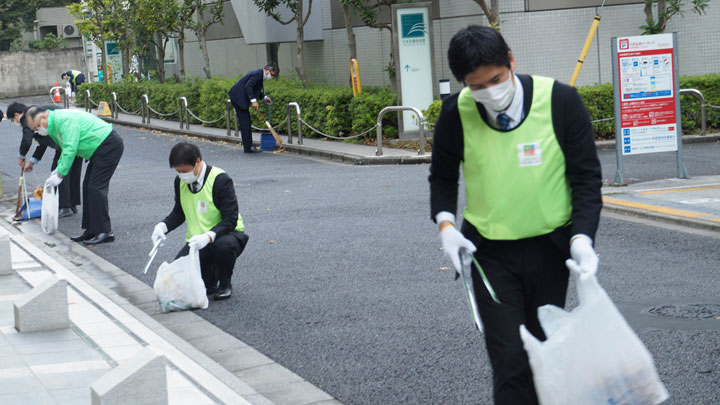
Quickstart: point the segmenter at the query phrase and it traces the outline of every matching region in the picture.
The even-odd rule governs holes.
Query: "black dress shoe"
[[[220,288],[218,292],[215,294],[214,299],[217,300],[224,300],[230,298],[232,293],[232,289],[229,287],[225,287],[227,288]]]
[[[62,208],[59,210],[58,217],[58,218],[62,218],[72,216],[74,213],[71,208]]]
[[[86,239],[83,243],[86,245],[95,245],[103,243],[113,242],[115,240],[114,235],[112,232],[107,233],[103,233],[105,232],[97,234],[94,238],[87,240]]]
[[[74,215],[75,214],[79,211],[78,210],[77,206],[72,206],[71,209]]]
[[[246,149],[243,151],[246,153],[260,153],[263,151],[258,149],[254,146],[250,147],[252,148]]]
[[[71,237],[71,240],[77,242],[81,242],[89,240],[94,238],[96,234],[92,233],[91,233],[86,230],[82,234],[74,237]]]

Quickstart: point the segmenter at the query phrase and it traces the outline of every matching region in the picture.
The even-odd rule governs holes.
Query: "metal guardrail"
[[[62,93],[62,95],[61,100],[65,109],[69,108],[69,98],[67,93],[65,87],[59,86],[55,86],[50,89],[49,93],[51,102],[54,104],[55,103],[54,98],[54,93],[56,89],[60,92]]]
[[[420,147],[418,151],[418,155],[425,155],[425,149],[426,141],[424,128],[425,118],[421,111],[415,107],[405,106],[389,106],[382,109],[378,115],[377,124],[377,145],[376,156],[383,156],[382,147],[382,119],[385,114],[390,111],[413,111],[418,117],[418,124],[420,135]]]
[[[227,133],[226,131],[227,136],[231,136],[231,130],[230,121],[231,111],[234,112],[234,108],[230,99],[226,100],[226,106],[225,110],[226,116],[226,127]],[[239,133],[238,124],[237,118],[235,114],[232,114],[234,122],[234,133],[235,137],[239,137]]]
[[[699,90],[692,88],[688,89],[680,89],[680,94],[689,94],[693,95],[698,99],[700,103],[701,115],[701,135],[705,135],[707,130],[706,113],[706,108],[705,99],[703,95]]]
[[[118,109],[117,94],[116,92],[111,92],[111,104],[110,102],[111,110],[111,116],[113,119],[117,119],[119,113]]]
[[[141,96],[141,105],[142,123],[145,124],[145,123],[150,124],[149,100],[149,99],[146,93]]]
[[[297,121],[298,131],[298,146],[303,144],[302,132],[301,117],[301,110],[299,104],[295,102],[292,102],[287,105],[286,114],[287,123],[288,131],[288,139],[287,144],[293,144],[292,139],[293,135],[292,134],[291,117],[290,115],[291,111],[291,107],[295,107]]]
[[[183,129],[183,124],[185,124],[185,128],[189,130],[190,126],[189,121],[188,107],[188,103],[187,98],[183,96],[179,98],[178,102],[179,104],[179,113],[180,129]]]

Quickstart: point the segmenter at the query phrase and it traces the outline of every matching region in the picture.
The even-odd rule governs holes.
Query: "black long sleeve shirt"
[[[216,233],[216,238],[236,229],[238,217],[238,205],[233,182],[227,173],[221,173],[215,179],[212,192],[213,202],[221,214],[221,221],[210,230]],[[168,226],[168,233],[185,222],[185,217],[180,200],[180,187],[186,187],[190,188],[190,185],[182,182],[178,176],[174,181],[175,203],[171,213],[162,221]],[[203,183],[204,188],[207,184],[207,179],[213,166],[207,165],[205,176]]]
[[[571,217],[572,234],[585,234],[594,239],[598,227],[600,211],[602,207],[601,190],[602,183],[600,163],[597,154],[589,115],[575,88],[556,81],[553,86],[551,100],[553,125],[556,136],[565,158],[566,174],[571,191],[572,212]],[[457,104],[458,92],[445,99],[434,131],[432,161],[429,178],[430,188],[431,217],[434,222],[437,213],[445,211],[455,214],[457,209],[459,168],[464,156],[463,131]],[[532,76],[517,75],[524,91],[523,116],[527,117],[532,103],[533,89]],[[484,121],[491,126],[484,107],[478,103],[478,109]],[[464,178],[465,182],[472,182],[473,178]]]

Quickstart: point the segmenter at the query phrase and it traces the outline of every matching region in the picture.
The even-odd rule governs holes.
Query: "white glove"
[[[571,270],[585,277],[593,275],[597,272],[597,269],[599,260],[597,255],[592,246],[592,239],[588,236],[583,234],[579,234],[572,237],[570,251],[572,259],[566,260],[566,266]]]
[[[440,232],[440,236],[445,254],[451,261],[457,273],[461,273],[461,266],[459,254],[459,250],[463,247],[468,249],[472,253],[476,251],[475,245],[467,239],[453,226],[448,226]]]
[[[165,235],[168,231],[167,225],[163,222],[159,222],[155,227],[151,237],[154,246],[160,240],[164,241],[166,240],[166,236]]]
[[[192,236],[188,242],[189,247],[199,250],[197,251],[204,249],[212,240],[211,233],[207,232],[199,235]]]
[[[48,186],[56,187],[62,182],[62,178],[58,175],[57,171],[53,171],[50,177],[46,180],[45,185]]]

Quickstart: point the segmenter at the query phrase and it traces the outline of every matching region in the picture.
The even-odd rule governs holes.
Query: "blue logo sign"
[[[631,148],[630,146],[626,146],[625,148],[624,146],[624,153],[629,153],[631,152]]]
[[[403,14],[401,17],[401,22],[402,38],[421,38],[425,36],[426,30],[426,26],[424,22],[424,17],[423,13],[415,13],[411,14]]]
[[[629,129],[623,129],[623,135],[630,135],[630,133]]]

